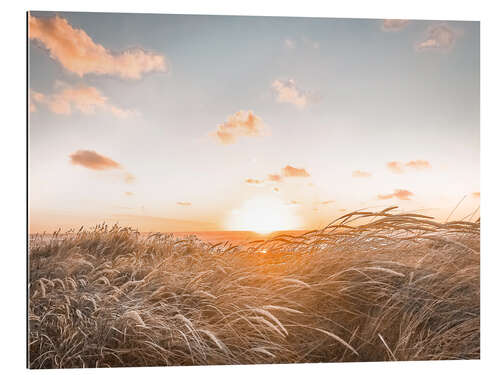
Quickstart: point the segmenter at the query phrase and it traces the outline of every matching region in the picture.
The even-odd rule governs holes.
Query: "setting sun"
[[[233,230],[252,231],[262,234],[266,234],[280,230],[290,230],[297,229],[300,225],[300,219],[295,213],[293,208],[284,204],[280,199],[270,196],[262,196],[253,198],[244,202],[241,208],[232,211],[228,219],[226,226],[228,230]]]

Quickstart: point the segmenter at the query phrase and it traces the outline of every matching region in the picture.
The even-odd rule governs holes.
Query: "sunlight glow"
[[[240,209],[233,210],[229,216],[226,224],[227,230],[233,230],[252,231],[263,234],[267,234],[274,231],[299,229],[301,225],[301,220],[295,213],[294,207],[287,206],[278,198],[271,196],[260,196],[251,199],[244,202]]]

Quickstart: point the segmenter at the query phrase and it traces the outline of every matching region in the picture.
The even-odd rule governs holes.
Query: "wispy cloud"
[[[133,192],[127,191],[125,193],[126,196],[132,196],[135,194]]]
[[[335,202],[334,200],[328,200],[320,202],[322,205],[328,205]]]
[[[404,173],[403,166],[404,165],[400,162],[396,161],[391,161],[386,164],[387,166],[393,173],[400,174]]]
[[[473,192],[472,195],[474,198],[480,198],[480,192]]]
[[[271,190],[273,190],[273,192],[277,193],[281,190],[277,187],[275,187]]]
[[[299,177],[303,178],[311,176],[304,168],[297,168],[290,165],[286,165],[285,167],[281,169],[281,173],[276,173],[268,174],[266,179],[246,178],[245,183],[253,185],[264,186],[264,184],[268,183],[267,185],[274,183],[279,183],[283,182],[285,178],[290,177]],[[275,192],[279,192],[279,188],[274,186],[273,191]]]
[[[309,38],[305,36],[304,35],[301,39],[304,45],[308,47],[311,47],[315,49],[319,49],[320,48],[320,44],[318,41],[312,40]]]
[[[388,194],[384,195],[385,194],[380,194],[378,195],[378,199],[383,200],[395,198],[402,200],[410,200],[410,197],[414,195],[413,193],[407,190],[400,189],[396,189],[392,194]]]
[[[191,206],[192,204],[191,202],[183,201],[180,201],[176,202],[177,205],[182,206]]]
[[[117,162],[92,150],[79,150],[74,153],[70,155],[70,160],[73,165],[79,165],[92,170],[97,170],[122,169],[121,165]]]
[[[101,75],[113,75],[131,79],[140,79],[144,73],[158,71],[163,72],[167,70],[165,57],[155,53],[146,51],[140,48],[129,49],[120,53],[115,53],[109,50],[102,45],[93,41],[91,37],[82,29],[74,28],[66,19],[59,16],[49,17],[35,17],[28,14],[29,38],[39,41],[49,52],[51,57],[59,62],[65,69],[76,74],[81,77],[90,73]]]
[[[413,160],[405,163],[397,161],[392,161],[387,163],[386,165],[390,171],[396,174],[400,174],[405,173],[406,169],[412,169],[420,171],[431,168],[430,162],[425,160]]]
[[[138,114],[138,111],[123,109],[109,103],[108,99],[95,87],[82,85],[72,86],[62,82],[56,82],[56,87],[60,90],[55,93],[48,95],[30,89],[30,98],[33,105],[36,103],[45,105],[52,113],[64,115],[69,115],[76,111],[86,114],[95,114],[97,110],[108,111],[117,117],[124,118]]]
[[[444,24],[440,24],[432,27],[428,29],[426,38],[420,42],[416,45],[417,50],[439,49],[446,50],[450,49],[456,41],[457,36],[457,32],[452,29],[448,26]]]
[[[277,102],[294,104],[297,108],[302,109],[306,107],[312,101],[316,101],[320,99],[317,96],[298,87],[296,83],[292,78],[287,80],[276,80],[272,83],[271,87],[274,91]]]
[[[133,183],[136,179],[136,177],[132,174],[128,172],[126,172],[124,176],[124,181],[127,183]]]
[[[382,22],[382,30],[385,31],[398,31],[404,28],[408,25],[409,21],[410,20],[394,19],[387,19]]]
[[[431,165],[428,161],[424,160],[413,160],[415,161],[410,161],[406,163],[405,164],[406,167],[412,168],[418,170],[430,169],[431,167]]]
[[[268,174],[268,180],[274,182],[282,182],[283,178],[280,174]]]
[[[255,179],[251,178],[247,178],[246,180],[245,178],[245,183],[255,185],[260,185],[264,183],[264,180]]]
[[[306,170],[302,168],[298,168],[288,165],[282,169],[282,175],[285,177],[309,177],[310,175]]]
[[[221,144],[234,144],[241,137],[256,137],[266,135],[266,129],[261,118],[257,116],[251,111],[246,111],[242,110],[237,112],[233,115],[229,116],[225,122],[217,126],[217,130],[210,135],[214,136]]]
[[[373,175],[369,172],[358,170],[356,170],[352,172],[352,177],[359,178],[365,178],[370,177]]]
[[[319,49],[320,45],[320,43],[314,40],[312,40],[305,36],[303,36],[297,41],[291,38],[286,38],[284,41],[284,45],[287,49],[291,49],[292,50],[297,48],[299,44],[316,49]]]

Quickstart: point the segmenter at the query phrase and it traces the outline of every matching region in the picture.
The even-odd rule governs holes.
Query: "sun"
[[[245,201],[240,208],[231,211],[226,224],[227,230],[232,230],[251,231],[262,234],[267,234],[275,231],[286,230],[291,230],[298,229],[301,223],[299,218],[295,213],[294,208],[287,206],[278,198],[270,196],[260,196]]]

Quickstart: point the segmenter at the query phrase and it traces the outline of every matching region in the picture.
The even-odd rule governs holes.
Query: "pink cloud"
[[[434,26],[428,29],[427,33],[427,37],[416,45],[417,50],[436,49],[442,49],[446,50],[451,48],[454,44],[457,37],[457,33],[446,25],[442,24],[440,25]]]
[[[55,86],[59,87],[59,91],[53,94],[48,95],[32,90],[30,91],[31,95],[32,103],[37,103],[45,105],[52,113],[64,115],[70,115],[74,111],[78,111],[84,114],[95,114],[97,109],[111,112],[116,117],[126,118],[138,112],[131,110],[122,109],[114,105],[109,104],[108,99],[96,88],[91,86],[79,85],[74,87],[58,81]]]
[[[415,161],[410,161],[406,163],[405,164],[406,167],[412,168],[417,170],[430,169],[431,167],[430,163],[428,161],[424,160],[413,160]]]
[[[410,200],[410,197],[414,195],[413,193],[407,190],[400,189],[396,189],[392,194],[385,194],[387,195],[380,194],[378,195],[378,199],[383,200],[395,198],[402,200]]]
[[[402,163],[401,163],[397,161],[391,161],[386,164],[387,166],[393,173],[400,174],[404,173],[403,167]]]
[[[404,163],[397,161],[393,161],[389,162],[386,164],[387,166],[392,172],[397,174],[401,174],[405,172],[405,168],[409,168],[421,171],[421,170],[430,169],[431,165],[429,161],[423,160],[413,160],[408,162]]]
[[[287,80],[275,80],[271,86],[274,91],[276,95],[276,101],[284,103],[290,103],[301,109],[305,108],[309,101],[309,95],[297,86],[295,81],[292,78]]]
[[[121,165],[117,162],[105,156],[101,155],[94,151],[90,150],[79,150],[74,153],[70,155],[70,160],[73,165],[79,165],[89,169],[96,170],[121,169]]]
[[[251,178],[247,178],[246,180],[245,178],[245,182],[248,184],[259,185],[264,183],[264,181],[262,180],[255,179]]]
[[[274,192],[278,193],[280,190],[278,187],[274,187],[273,189],[273,193]]]
[[[382,30],[387,31],[398,31],[402,29],[408,25],[409,21],[410,20],[394,19],[387,19],[383,21],[382,26]]]
[[[102,75],[115,75],[123,78],[138,79],[145,73],[157,71],[166,72],[166,64],[165,57],[139,48],[126,50],[120,53],[114,53],[94,41],[84,30],[72,27],[65,18],[59,16],[51,17],[35,17],[28,14],[29,38],[39,41],[48,51],[53,59],[57,60],[65,69],[76,74],[81,77],[90,73]]]
[[[281,175],[279,174],[268,174],[268,180],[274,182],[281,182],[283,179]]]
[[[326,201],[322,201],[321,204],[324,205],[328,205],[335,202],[334,200],[328,200]]]
[[[288,165],[282,169],[282,172],[283,176],[288,177],[309,177],[310,175],[305,169],[301,168],[296,168],[292,166]]]
[[[261,118],[257,116],[251,111],[239,111],[233,115],[229,116],[227,120],[223,124],[219,124],[216,131],[211,135],[215,136],[218,141],[223,144],[234,144],[239,137],[256,137],[265,135],[265,128]]]
[[[480,198],[480,192],[473,192],[472,195],[474,198]]]

